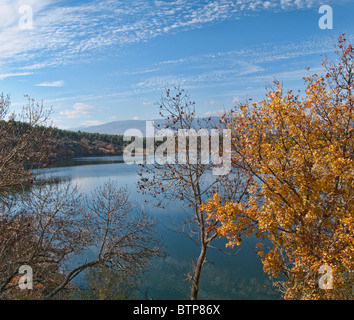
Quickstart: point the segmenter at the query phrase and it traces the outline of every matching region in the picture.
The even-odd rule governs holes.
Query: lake
[[[129,165],[123,162],[123,156],[109,157],[79,158],[59,162],[53,167],[40,170],[40,175],[43,179],[49,175],[64,181],[70,181],[78,186],[81,192],[89,195],[92,190],[110,179],[115,180],[122,186],[127,186],[131,195],[131,200],[135,201],[136,205],[145,210],[152,216],[158,220],[158,231],[164,240],[164,245],[168,255],[163,258],[156,259],[146,274],[146,279],[143,285],[143,292],[147,289],[148,297],[152,299],[188,299],[190,292],[190,282],[186,281],[186,275],[191,271],[192,259],[196,259],[199,254],[199,248],[183,234],[174,231],[170,219],[181,221],[189,209],[176,202],[164,209],[159,209],[144,201],[147,197],[137,192],[138,174],[139,166],[135,164]],[[256,240],[252,238],[246,238],[240,247],[227,251],[233,253],[240,249],[239,253],[235,256],[230,256],[213,249],[209,249],[208,256],[208,261],[205,265],[202,274],[200,284],[199,299],[241,300],[254,299],[279,299],[280,295],[273,288],[268,276],[264,274],[260,260],[254,251]],[[213,245],[225,249],[225,243],[224,239],[217,239]]]

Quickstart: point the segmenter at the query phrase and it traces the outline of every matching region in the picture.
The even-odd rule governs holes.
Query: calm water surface
[[[59,162],[52,168],[41,170],[42,177],[49,175],[64,181],[70,181],[78,186],[82,193],[89,195],[92,190],[110,179],[115,180],[122,186],[127,186],[130,191],[132,200],[140,207],[156,218],[159,222],[159,234],[163,237],[165,248],[168,254],[165,258],[156,259],[147,273],[143,289],[147,289],[149,298],[156,299],[188,299],[190,290],[190,283],[184,280],[191,269],[193,259],[198,258],[199,248],[189,239],[185,235],[172,231],[171,218],[181,222],[188,210],[178,203],[174,203],[163,210],[144,202],[147,197],[138,193],[136,185],[138,178],[137,172],[139,168],[136,164],[131,165],[125,164],[121,156],[111,157],[79,158],[67,161]],[[255,246],[255,240],[251,238],[245,240],[241,246],[228,252],[233,253],[240,249],[239,253],[235,256],[229,256],[212,249],[208,253],[208,263],[205,265],[201,279],[199,299],[278,299],[279,295],[274,291],[268,278],[263,272],[261,262],[253,250]],[[225,250],[225,240],[219,239],[213,244]]]

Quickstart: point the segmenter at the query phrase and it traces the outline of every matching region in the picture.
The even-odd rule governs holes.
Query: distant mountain
[[[163,119],[159,119],[155,120],[125,120],[110,122],[105,124],[94,126],[84,127],[73,129],[71,131],[79,131],[83,132],[104,134],[117,135],[124,135],[125,131],[131,129],[137,129],[141,131],[144,136],[146,136],[146,126],[148,121],[154,121],[155,126],[159,124],[161,128],[164,128],[165,120]],[[219,117],[207,117],[203,118],[196,118],[195,123],[195,129],[206,128],[210,128],[212,123],[216,125],[219,121]],[[200,120],[197,125],[197,119]]]
[[[141,131],[145,136],[146,126],[146,120],[122,120],[120,121],[116,121],[94,126],[84,127],[73,129],[73,131],[79,131],[91,133],[108,134],[120,135],[124,135],[125,131],[131,129],[137,129]],[[152,120],[156,124],[160,124],[164,121],[160,120]]]

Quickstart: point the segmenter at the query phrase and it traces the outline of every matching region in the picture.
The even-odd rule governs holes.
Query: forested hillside
[[[82,132],[80,131],[76,132],[54,128],[50,128],[52,131],[52,135],[56,144],[56,159],[61,159],[75,157],[109,155],[119,155],[123,153],[124,147],[123,136],[103,134]]]
[[[103,134],[82,132],[80,131],[77,132],[66,130],[50,127],[38,126],[37,130],[41,131],[45,136],[50,137],[49,141],[53,150],[52,155],[52,160],[60,160],[68,158],[88,156],[119,155],[123,153],[124,147],[123,136]],[[17,122],[13,121],[10,125],[14,126],[13,134],[19,136],[25,133],[28,129],[29,124],[22,122]]]

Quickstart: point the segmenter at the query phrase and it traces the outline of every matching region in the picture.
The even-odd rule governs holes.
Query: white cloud
[[[268,9],[269,8],[273,5],[272,4],[270,1],[265,1],[263,4],[264,8]]]
[[[20,73],[6,73],[0,74],[0,80],[3,80],[10,77],[14,77],[25,76],[33,74],[32,72],[24,72]]]
[[[71,110],[65,110],[60,112],[61,117],[62,116],[64,116],[68,119],[77,119],[82,117],[86,117],[90,116],[90,114],[94,112],[94,107],[90,105],[82,103],[76,103],[73,107],[73,109]]]
[[[250,3],[249,6],[251,10],[255,10],[263,3],[260,1],[254,1]]]
[[[280,0],[280,4],[282,9],[285,9],[289,7],[290,5],[291,7],[291,0]]]
[[[34,64],[27,66],[22,67],[23,70],[34,70],[42,68],[46,66],[45,64],[37,63],[39,64]]]
[[[47,82],[43,82],[43,83],[36,84],[36,86],[43,87],[62,87],[64,85],[64,81],[60,80],[62,81]]]

